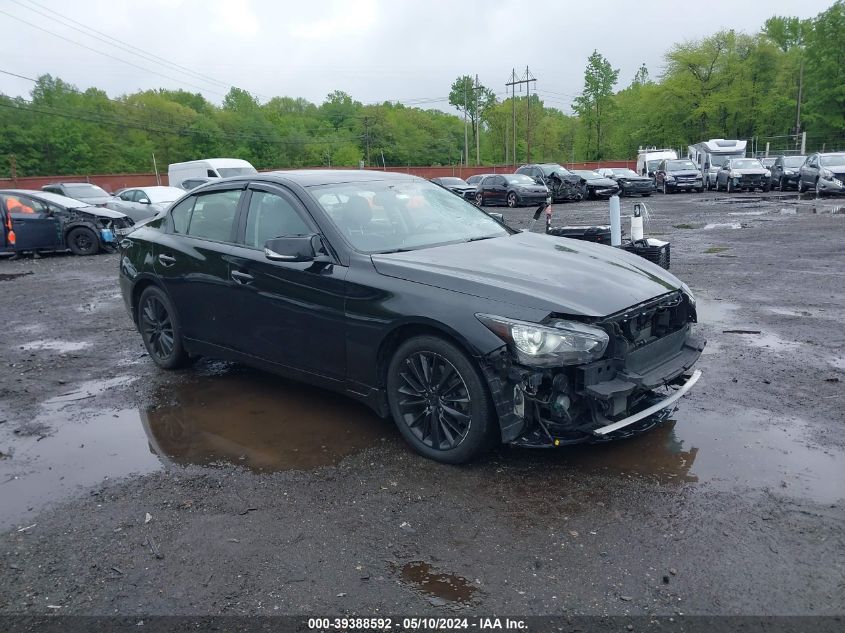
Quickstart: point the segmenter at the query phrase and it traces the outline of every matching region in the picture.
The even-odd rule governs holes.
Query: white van
[[[674,160],[678,158],[676,151],[669,149],[658,149],[654,147],[646,148],[640,146],[638,153],[636,170],[638,174],[642,176],[653,177],[653,173],[656,168],[658,163],[662,160]]]
[[[727,160],[735,158],[745,158],[747,141],[743,140],[717,139],[710,139],[688,147],[688,156],[698,167],[702,173],[705,188],[709,190],[716,188],[716,177],[721,167]]]
[[[184,188],[182,184],[185,180],[200,178],[222,178],[247,174],[254,174],[258,172],[248,161],[230,158],[216,158],[212,159],[197,160],[171,164],[168,167],[168,178],[170,186]]]

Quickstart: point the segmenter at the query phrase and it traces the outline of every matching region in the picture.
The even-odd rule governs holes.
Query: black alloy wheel
[[[72,229],[67,235],[66,242],[68,247],[74,255],[83,256],[95,255],[100,249],[98,236],[90,229],[86,227],[77,227]]]
[[[387,381],[387,394],[394,420],[404,438],[422,455],[444,463],[463,463],[469,461],[490,445],[492,438],[492,408],[487,390],[477,369],[461,350],[447,341],[433,336],[419,336],[406,341],[396,352],[388,368]]]
[[[476,205],[479,206],[483,206],[484,200],[483,193],[479,192],[477,192],[475,197]]]
[[[175,310],[166,294],[158,287],[150,286],[142,293],[138,305],[138,326],[148,353],[155,363],[162,368],[171,369],[185,365],[189,358],[183,347],[181,334]]]
[[[516,195],[514,192],[510,192],[507,197],[507,206],[511,208],[516,208],[518,205],[518,200]]]

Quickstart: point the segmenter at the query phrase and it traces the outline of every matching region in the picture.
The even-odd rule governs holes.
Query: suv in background
[[[92,206],[105,206],[106,203],[112,200],[113,196],[98,186],[88,183],[53,183],[40,188],[44,191],[71,198],[84,202]]]
[[[817,153],[809,156],[805,162],[800,168],[798,187],[799,192],[803,193],[812,188],[820,195],[828,193],[845,193],[845,152],[835,153]]]
[[[654,173],[655,188],[665,194],[672,193],[679,190],[694,190],[700,193],[704,190],[702,175],[694,163],[687,159],[681,159],[669,160],[665,159],[660,161]]]
[[[557,202],[569,200],[581,200],[584,196],[584,191],[581,185],[581,178],[559,164],[553,163],[529,164],[519,167],[515,173],[530,176],[536,183],[546,185],[551,193],[553,202]]]

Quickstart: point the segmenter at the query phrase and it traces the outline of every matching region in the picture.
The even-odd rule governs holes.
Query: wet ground
[[[788,194],[718,196],[708,193],[649,197],[645,234],[672,242],[672,271],[694,288],[707,348],[699,364],[705,375],[665,425],[641,437],[617,443],[539,451],[503,447],[477,464],[459,468],[436,465],[407,451],[393,425],[352,400],[245,368],[204,359],[187,371],[160,373],[147,358],[119,297],[115,255],[1,262],[0,392],[0,611],[36,613],[342,613],[508,612],[517,614],[736,613],[833,614],[845,612],[845,328],[845,201],[817,201]],[[555,205],[554,224],[606,225],[606,202]],[[503,210],[513,226],[527,226],[530,209]],[[623,214],[639,200],[624,199]]]

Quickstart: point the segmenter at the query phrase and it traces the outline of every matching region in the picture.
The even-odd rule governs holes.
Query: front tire
[[[798,192],[800,193],[804,193],[808,190],[804,183],[803,179],[804,178],[800,176],[798,182]]]
[[[138,303],[137,313],[138,327],[147,351],[154,362],[163,369],[174,369],[187,365],[190,359],[183,345],[180,325],[176,311],[166,293],[156,286],[149,286],[142,293]]]
[[[518,205],[519,207],[517,195],[513,192],[512,192],[507,195],[507,206],[511,208],[516,208]]]
[[[412,338],[398,348],[390,362],[387,372],[387,396],[392,416],[402,436],[421,455],[442,463],[458,464],[470,461],[489,449],[496,436],[496,419],[485,383],[476,365],[455,345],[439,337],[426,335]]]
[[[731,180],[729,177],[726,183],[726,192],[729,193],[733,193],[734,190],[732,186]]]
[[[670,193],[670,189],[669,189],[665,180],[664,180],[662,184],[662,192],[664,195],[668,195]]]
[[[68,247],[73,254],[79,256],[88,256],[97,254],[100,249],[99,239],[95,232],[89,228],[85,227],[75,227],[67,234],[66,241]]]
[[[476,205],[480,207],[483,206],[484,199],[483,194],[479,192],[480,193],[477,193],[475,197]]]

